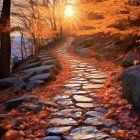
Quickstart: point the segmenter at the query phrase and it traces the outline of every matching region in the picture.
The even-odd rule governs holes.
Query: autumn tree
[[[1,34],[0,49],[1,49],[0,52],[0,78],[6,77],[10,75],[10,63],[11,47],[10,32],[10,14],[11,4],[11,0],[3,0],[3,5],[1,13],[0,22],[0,36]]]

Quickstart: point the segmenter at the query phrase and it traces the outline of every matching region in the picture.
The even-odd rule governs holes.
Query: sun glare
[[[74,14],[74,7],[71,5],[67,5],[65,9],[65,16],[70,17],[72,17]]]

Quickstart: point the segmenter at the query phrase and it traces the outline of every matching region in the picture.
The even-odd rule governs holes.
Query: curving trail
[[[75,73],[73,77],[69,79],[67,84],[62,85],[64,91],[63,95],[57,95],[53,98],[57,103],[63,105],[64,107],[55,111],[52,115],[53,116],[50,120],[50,125],[51,125],[47,130],[49,136],[45,137],[51,140],[57,140],[61,139],[72,140],[95,140],[93,139],[99,140],[103,139],[108,140],[116,140],[115,138],[111,138],[108,134],[103,132],[102,130],[108,128],[113,129],[111,128],[117,127],[111,123],[107,122],[104,120],[102,120],[102,117],[107,110],[105,108],[101,108],[99,104],[95,103],[96,95],[98,89],[102,88],[107,77],[107,74],[96,69],[96,66],[92,66],[88,63],[87,62],[83,62],[77,58],[74,58],[70,52],[68,52],[69,47],[71,47],[71,44],[73,40],[74,39],[69,37],[57,50],[58,55],[65,59],[72,68],[72,72]]]

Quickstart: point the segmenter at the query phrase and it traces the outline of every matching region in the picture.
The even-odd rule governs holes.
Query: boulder
[[[35,67],[37,67],[41,65],[41,62],[39,61],[32,63],[26,63],[28,62],[21,64],[23,65],[21,65],[15,70],[19,71],[29,69]]]
[[[21,79],[13,77],[8,77],[10,78],[4,78],[0,80],[0,89],[6,89],[12,87],[14,88],[14,91],[19,91],[17,90],[24,89],[26,87],[26,83]]]
[[[23,71],[23,72],[28,73],[33,73],[34,72],[38,74],[42,74],[47,73],[51,71],[53,71],[53,66],[51,65],[44,65],[46,66],[41,66],[28,69]]]
[[[41,61],[52,60],[58,60],[56,58],[50,57],[40,57]]]
[[[138,61],[139,61],[139,55],[135,54],[131,54],[129,55],[125,58],[124,59],[122,63],[122,66],[127,67],[134,65],[135,60]]]
[[[133,66],[125,70],[122,76],[122,84],[124,93],[124,97],[129,101],[134,104],[134,106],[140,110],[140,65],[136,65],[138,66]]]
[[[24,102],[29,101],[37,101],[38,99],[38,97],[34,95],[28,95],[21,97],[12,99],[5,102],[4,104],[7,110],[15,108],[20,105]]]
[[[76,48],[76,53],[79,53],[81,56],[86,57],[87,55],[87,51],[90,49],[88,48],[78,48],[77,50]]]
[[[27,63],[33,63],[41,61],[40,60],[40,58],[36,57],[31,57],[31,58],[26,60]]]
[[[36,56],[40,58],[41,56],[41,58],[44,57],[53,57],[51,54],[47,53],[40,53]]]
[[[44,80],[46,82],[48,82],[52,80],[55,80],[55,76],[54,75],[50,73],[45,73],[47,74],[39,74],[30,78],[29,80],[31,81]]]
[[[29,80],[28,86],[27,84],[26,90],[30,91],[31,90],[34,88],[42,86],[44,82],[43,80],[34,80],[36,81],[31,80],[30,82]]]
[[[37,105],[23,104],[21,106],[20,104],[17,108],[17,109],[22,110],[32,111],[36,113],[37,112],[41,111],[42,107]]]
[[[59,69],[62,69],[58,61],[56,60],[46,60],[42,62],[42,65],[52,65]]]

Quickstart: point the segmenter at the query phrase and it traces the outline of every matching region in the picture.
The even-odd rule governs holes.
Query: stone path
[[[97,70],[95,66],[91,66],[90,64],[83,62],[77,59],[74,59],[71,55],[67,50],[71,45],[71,43],[73,39],[69,38],[67,42],[58,49],[57,53],[58,53],[64,58],[65,58],[72,67],[75,75],[73,78],[69,79],[68,83],[64,85],[62,85],[64,89],[65,92],[68,92],[72,95],[63,94],[65,95],[58,95],[53,99],[59,104],[65,105],[65,107],[61,109],[57,110],[52,114],[53,116],[54,117],[50,119],[50,126],[47,130],[48,136],[40,139],[43,140],[58,140],[62,139],[67,140],[116,140],[116,138],[111,138],[107,133],[101,132],[102,128],[109,128],[113,130],[113,125],[109,123],[104,122],[100,117],[107,111],[105,108],[100,108],[100,105],[94,103],[94,97],[97,93],[97,89],[98,89],[102,88],[107,77],[107,74],[103,72]]]

